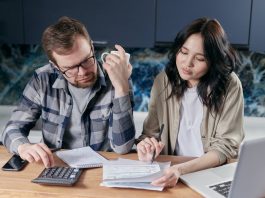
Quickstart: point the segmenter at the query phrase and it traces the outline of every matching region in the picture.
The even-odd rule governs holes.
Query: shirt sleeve
[[[121,154],[128,153],[131,149],[134,143],[135,137],[135,128],[133,118],[133,101],[132,83],[130,80],[130,91],[128,95],[120,97],[113,99],[113,104],[112,111],[113,115],[112,120],[112,128],[110,136],[111,141],[111,146],[114,151]]]
[[[11,117],[4,130],[1,138],[4,145],[10,152],[18,154],[17,148],[22,144],[29,143],[28,136],[31,128],[35,127],[36,122],[40,116],[41,109],[39,103],[40,103],[39,84],[37,78],[35,74],[29,82],[24,90],[20,101],[17,107],[13,112]]]
[[[229,84],[228,90],[220,116],[215,120],[218,124],[216,126],[215,134],[210,140],[208,151],[212,150],[218,153],[219,157],[219,163],[222,164],[226,162],[228,158],[233,158],[237,157],[239,147],[244,137],[243,122],[244,113],[244,109],[243,92],[241,83],[237,76],[233,72],[231,80]]]

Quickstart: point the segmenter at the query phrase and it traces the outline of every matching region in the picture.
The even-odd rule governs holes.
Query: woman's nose
[[[185,61],[185,66],[188,67],[193,67],[194,63],[193,64],[194,58],[193,56],[187,56],[187,57]]]

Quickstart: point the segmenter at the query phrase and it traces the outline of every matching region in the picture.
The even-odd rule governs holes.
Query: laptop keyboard
[[[219,193],[225,197],[228,197],[229,192],[232,182],[233,181],[228,181],[214,185],[208,187],[215,191]]]

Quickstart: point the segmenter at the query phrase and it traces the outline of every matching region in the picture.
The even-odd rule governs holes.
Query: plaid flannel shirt
[[[53,65],[48,64],[36,70],[33,76],[27,85],[23,93],[20,103],[14,111],[2,134],[2,142],[9,151],[13,153],[17,153],[18,146],[25,143],[29,143],[28,137],[30,129],[34,127],[37,121],[41,116],[42,124],[42,140],[49,148],[62,148],[62,142],[65,130],[69,122],[73,105],[72,98],[68,90],[67,81],[57,69]],[[81,118],[81,124],[83,143],[84,146],[90,146],[95,150],[100,150],[109,151],[113,150],[118,153],[128,153],[134,144],[135,132],[135,128],[133,120],[132,110],[133,102],[133,95],[131,89],[129,95],[118,98],[114,98],[114,89],[107,75],[104,74],[99,64],[98,67],[98,79],[92,89],[87,108]],[[130,80],[130,88],[132,87]]]

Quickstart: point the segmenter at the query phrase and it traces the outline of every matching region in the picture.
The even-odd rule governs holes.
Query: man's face
[[[91,45],[87,39],[81,36],[77,36],[74,44],[73,47],[69,53],[65,55],[60,55],[55,52],[53,52],[53,56],[57,63],[57,65],[58,69],[62,72],[67,81],[73,85],[80,88],[84,88],[93,86],[97,79],[97,66],[93,51]]]

